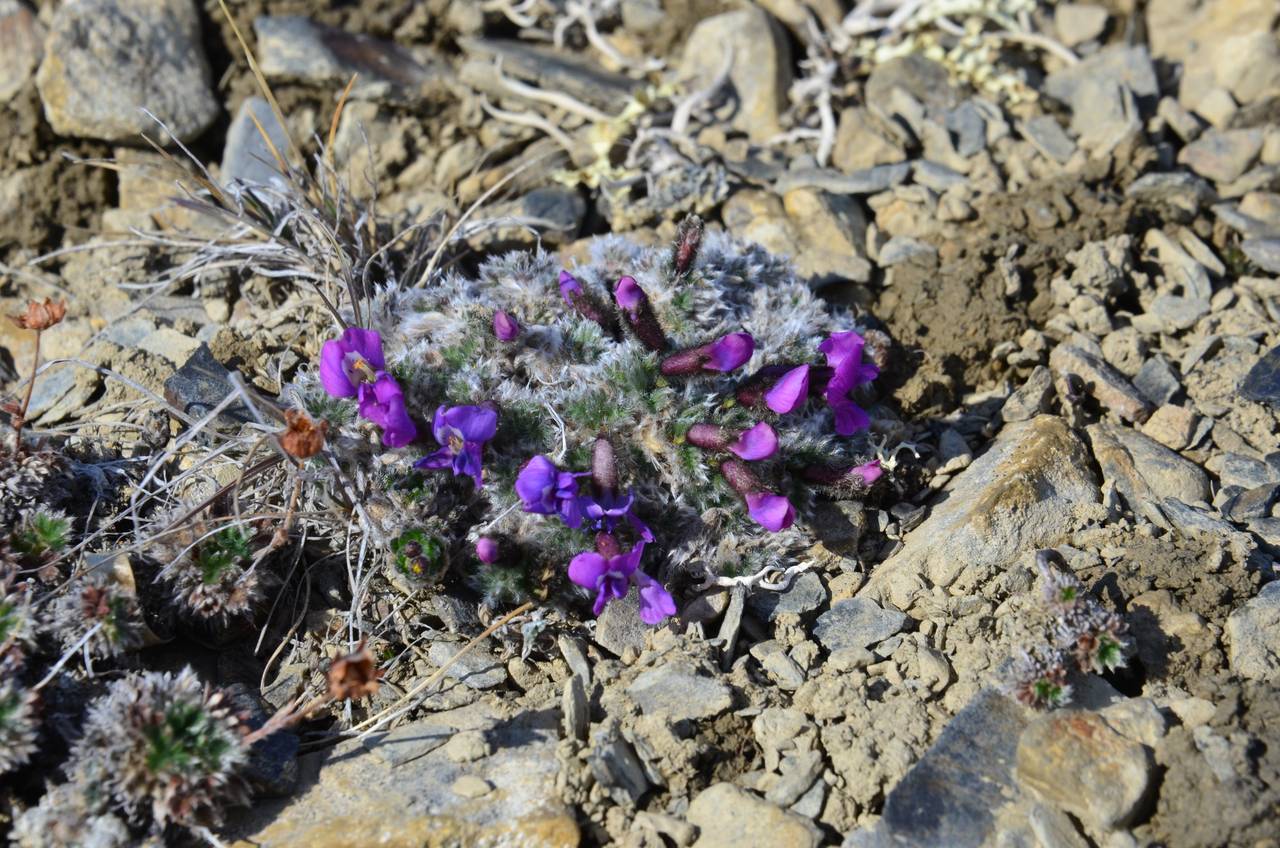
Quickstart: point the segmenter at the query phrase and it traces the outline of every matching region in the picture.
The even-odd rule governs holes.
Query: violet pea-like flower
[[[498,309],[493,316],[493,330],[497,339],[504,342],[509,342],[513,341],[518,337],[520,330],[519,324],[507,312]]]
[[[339,339],[326,341],[321,352],[319,373],[322,385],[328,394],[334,397],[344,398],[357,396],[360,386],[377,380],[377,373],[385,370],[385,361],[380,335],[375,331],[352,327],[344,331]]]
[[[745,331],[728,334],[709,344],[675,353],[663,360],[660,366],[661,372],[667,376],[689,375],[702,370],[725,373],[735,370],[745,364],[751,357],[754,352],[755,342],[753,336]]]
[[[569,472],[560,470],[548,457],[537,455],[528,461],[517,474],[515,489],[525,512],[536,514],[559,514],[566,525],[573,529],[581,528],[584,518],[583,502],[578,493],[578,478],[590,476],[590,472]]]
[[[662,585],[638,568],[645,545],[644,541],[638,542],[629,552],[621,553],[612,537],[605,536],[598,540],[598,552],[586,552],[576,555],[571,561],[568,569],[569,577],[575,584],[596,592],[593,614],[599,616],[610,601],[625,597],[633,583],[638,587],[640,617],[646,624],[655,625],[676,612],[674,600]]]
[[[766,405],[777,414],[786,414],[794,411],[806,401],[809,391],[810,365],[802,364],[786,372],[764,395]]]
[[[495,436],[498,418],[497,412],[491,408],[480,406],[459,406],[447,408],[442,405],[436,411],[433,423],[433,435],[442,448],[415,463],[415,467],[428,469],[451,468],[455,476],[471,476],[477,487],[482,487],[482,455],[483,445]]]
[[[416,426],[407,413],[403,393],[398,383],[390,374],[379,372],[374,383],[360,384],[358,405],[361,416],[371,421],[382,429],[382,442],[388,447],[401,447],[413,441],[417,434]]]
[[[795,518],[794,506],[783,496],[765,491],[747,493],[745,497],[750,517],[770,532],[778,532],[791,526]]]
[[[834,415],[836,432],[845,437],[868,427],[870,423],[869,415],[848,397],[853,390],[875,379],[879,374],[879,368],[872,363],[862,362],[862,354],[865,343],[863,337],[854,331],[833,334],[819,346],[819,350],[826,355],[828,365],[833,371],[825,390],[825,398]]]
[[[613,490],[602,490],[582,497],[579,501],[587,519],[598,529],[611,533],[620,521],[625,519],[645,542],[653,542],[655,538],[651,530],[634,512],[634,495],[630,490],[624,493]]]

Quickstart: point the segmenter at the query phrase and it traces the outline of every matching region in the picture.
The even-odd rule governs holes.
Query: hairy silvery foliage
[[[49,787],[36,806],[28,809],[16,817],[10,837],[15,848],[62,848],[69,845],[78,848],[124,848],[138,844],[123,821],[102,809],[102,804],[94,801],[83,787],[71,783]]]
[[[748,513],[749,493],[764,492],[804,516],[818,493],[862,494],[879,474],[849,475],[870,453],[864,436],[838,437],[829,406],[802,393],[793,411],[779,416],[759,399],[789,365],[820,363],[823,339],[855,329],[852,317],[818,300],[781,257],[709,232],[699,250],[682,243],[676,251],[643,247],[617,236],[600,239],[587,262],[567,274],[545,253],[513,253],[485,262],[475,276],[452,272],[422,289],[387,288],[372,302],[369,327],[381,338],[381,350],[343,336],[348,385],[338,376],[338,388],[353,395],[361,381],[360,414],[313,375],[302,378],[293,391],[313,415],[345,421],[329,431],[334,452],[368,487],[372,514],[388,537],[394,565],[410,576],[461,556],[490,600],[544,595],[575,556],[598,549],[602,570],[616,560],[623,575],[638,564],[624,561],[626,547],[649,541],[638,567],[666,581],[678,575],[734,575],[799,561],[809,544],[788,516],[763,523]],[[517,479],[536,456],[563,472],[583,476],[580,486],[632,503],[624,520],[583,521],[580,527],[529,507],[516,490]],[[777,435],[775,448],[739,462],[718,433],[739,434],[763,422]],[[748,359],[718,371],[706,364],[705,346],[749,333]],[[618,281],[627,276],[639,292],[629,313]],[[396,418],[396,407],[377,403],[400,397],[417,426]],[[372,387],[383,385],[382,355],[395,392],[374,399]],[[485,429],[490,411],[497,414],[497,428],[474,441],[466,434]],[[619,549],[592,537],[595,530],[622,537]],[[428,538],[440,549],[429,563],[420,551]]]
[[[22,765],[35,753],[39,724],[36,712],[36,694],[24,689],[12,677],[14,670],[11,665],[0,661],[0,673],[9,679],[0,679],[0,776]]]
[[[14,527],[18,522],[21,513],[38,506],[57,503],[63,498],[66,473],[66,461],[57,453],[51,450],[29,449],[17,451],[7,444],[0,444],[0,527]]]
[[[136,598],[132,592],[103,575],[99,574],[86,577],[72,586],[50,605],[49,628],[67,651],[84,640],[84,647],[91,656],[105,658],[125,653],[142,646],[144,632],[141,612]]]
[[[224,625],[233,619],[247,616],[264,597],[260,571],[251,567],[253,550],[251,532],[240,527],[224,525],[211,525],[202,520],[194,520],[156,538],[153,547],[164,563],[163,578],[170,586],[175,603],[184,616],[201,623]]]
[[[150,672],[132,674],[113,683],[108,692],[90,705],[83,735],[72,749],[68,771],[74,784],[103,798],[111,809],[122,808],[133,821],[162,828],[172,822],[184,826],[206,826],[219,822],[225,805],[247,802],[247,789],[236,771],[246,760],[245,725],[229,706],[223,695],[204,686],[189,668],[177,674]]]

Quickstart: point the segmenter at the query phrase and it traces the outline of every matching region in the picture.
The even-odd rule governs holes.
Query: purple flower
[[[865,342],[862,336],[853,331],[834,333],[818,347],[826,356],[828,365],[833,371],[825,390],[825,398],[834,413],[836,433],[843,436],[848,436],[870,425],[868,413],[847,397],[853,390],[875,379],[879,373],[879,368],[872,363],[862,363],[862,355]]]
[[[482,451],[484,443],[492,439],[496,432],[498,416],[496,410],[480,406],[459,406],[447,408],[441,404],[434,415],[433,434],[441,449],[415,463],[415,467],[433,469],[452,467],[455,476],[467,475],[472,477],[477,487],[482,487]]]
[[[810,366],[806,364],[795,367],[784,374],[764,395],[766,405],[777,414],[787,414],[800,407],[807,398],[809,390],[809,378]]]
[[[615,287],[614,293],[617,304],[633,321],[638,317],[640,308],[647,302],[647,296],[632,276],[622,276]]]
[[[378,372],[385,371],[385,362],[380,335],[375,331],[352,327],[344,331],[339,339],[326,341],[322,348],[320,360],[320,380],[326,392],[332,396],[345,398],[357,396],[359,385],[375,382]]]
[[[493,319],[493,327],[494,333],[498,340],[505,342],[510,342],[515,340],[519,334],[520,330],[519,324],[509,314],[501,310],[495,312]]]
[[[802,478],[808,482],[829,486],[847,486],[854,483],[861,487],[869,487],[882,477],[884,472],[879,460],[874,459],[863,464],[854,466],[838,466],[810,465],[801,470]]]
[[[789,501],[783,496],[767,492],[750,492],[745,497],[748,507],[748,513],[754,520],[766,529],[772,532],[778,532],[791,526],[795,517],[795,510]]]
[[[728,450],[742,459],[751,461],[767,459],[778,450],[778,438],[776,432],[767,422],[761,421],[741,434],[733,444],[729,445]]]
[[[655,539],[650,528],[633,513],[634,497],[632,492],[621,493],[611,489],[604,489],[578,499],[587,519],[599,530],[611,533],[624,518],[644,541],[651,542]]]
[[[879,460],[872,460],[864,464],[853,467],[849,473],[858,475],[862,480],[865,485],[870,486],[883,476],[883,469]]]
[[[559,275],[559,286],[562,297],[566,304],[570,306],[574,306],[575,296],[583,294],[582,286],[576,278],[566,270],[562,270]]]
[[[486,537],[482,537],[476,541],[475,549],[477,557],[480,561],[487,564],[491,564],[498,561],[500,552],[497,541],[491,538]]]
[[[625,597],[632,583],[638,586],[640,618],[647,624],[656,625],[676,611],[674,600],[661,584],[637,568],[646,543],[640,541],[627,553],[621,553],[614,539],[602,533],[597,540],[597,552],[586,552],[576,555],[571,561],[568,569],[569,577],[575,584],[597,592],[592,614],[599,616],[609,601]]]
[[[537,514],[559,514],[567,526],[574,529],[580,528],[584,519],[582,500],[578,494],[578,478],[590,476],[590,472],[567,472],[559,470],[551,460],[544,456],[538,455],[529,460],[519,472],[515,484],[516,493],[521,500],[525,512]]]
[[[716,341],[706,345],[677,352],[663,360],[660,367],[662,373],[667,376],[687,375],[703,370],[719,372],[733,371],[747,362],[753,354],[755,344],[753,336],[745,332],[726,334]]]
[[[413,441],[417,435],[416,426],[407,412],[402,391],[397,382],[391,375],[380,371],[373,383],[363,383],[359,385],[358,394],[359,411],[362,416],[382,428],[382,442],[387,447],[401,447]]]

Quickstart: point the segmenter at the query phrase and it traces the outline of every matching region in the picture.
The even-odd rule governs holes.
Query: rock
[[[285,155],[288,148],[288,132],[280,124],[267,101],[254,95],[243,102],[228,130],[223,152],[221,177],[224,184],[237,180],[250,184],[267,185],[282,178],[274,156],[254,121],[266,131],[269,140],[279,154]]]
[[[790,189],[781,201],[771,193],[752,189],[736,192],[725,204],[722,215],[725,225],[735,236],[758,243],[771,251],[792,257],[799,276],[814,287],[844,279],[862,283],[870,279],[871,266],[864,254],[866,220],[859,204],[851,198],[805,187]]]
[[[301,744],[297,734],[290,731],[282,731],[271,734],[252,746],[248,763],[243,774],[253,788],[255,795],[276,798],[286,797],[294,791],[299,779],[297,755]],[[258,692],[243,684],[232,684],[223,689],[232,708],[246,718],[246,724],[250,730],[258,730],[270,717],[265,703]]]
[[[583,678],[575,673],[565,687],[562,699],[562,711],[563,727],[566,737],[586,742],[590,721],[590,712]]]
[[[842,172],[849,173],[881,165],[903,162],[907,156],[899,143],[880,127],[867,109],[860,107],[851,107],[843,110],[840,114],[835,144],[832,153],[832,164]]]
[[[24,87],[43,56],[44,29],[30,9],[19,0],[0,0],[0,105],[6,104]]]
[[[1240,177],[1253,164],[1261,150],[1265,134],[1260,129],[1232,130],[1211,129],[1183,148],[1178,155],[1178,161],[1205,178],[1220,183],[1229,183]]]
[[[1069,2],[1057,5],[1054,9],[1054,25],[1060,40],[1069,48],[1098,38],[1105,28],[1108,18],[1108,12],[1106,7]]]
[[[1265,519],[1269,517],[1273,505],[1280,501],[1280,484],[1266,483],[1240,492],[1227,500],[1222,509],[1223,514],[1228,516],[1231,520],[1242,523],[1257,519]]]
[[[493,688],[507,682],[508,673],[504,665],[488,654],[483,643],[461,654],[460,649],[464,643],[444,640],[439,640],[431,643],[428,653],[429,660],[438,667],[442,667],[456,656],[457,660],[451,664],[444,674],[447,678],[458,681],[470,688],[481,690]]]
[[[694,720],[714,717],[732,707],[732,692],[721,680],[699,674],[693,666],[686,663],[673,661],[641,673],[625,690],[645,715],[662,713],[674,721]]]
[[[1064,103],[1074,105],[1082,88],[1090,82],[1104,79],[1124,86],[1140,99],[1149,99],[1153,108],[1160,92],[1154,66],[1145,45],[1129,47],[1117,45],[1104,49],[1074,65],[1055,72],[1046,77],[1043,88],[1047,94]],[[1082,100],[1081,105],[1088,107]]]
[[[1211,186],[1201,178],[1185,172],[1173,173],[1148,173],[1129,184],[1125,191],[1126,196],[1145,203],[1171,206],[1184,212],[1188,215],[1195,215],[1201,207],[1206,206],[1214,200],[1216,194]]]
[[[1169,403],[1182,389],[1181,383],[1168,362],[1162,355],[1156,355],[1145,361],[1132,381],[1135,387],[1151,404],[1162,405]]]
[[[965,175],[944,165],[925,159],[919,159],[912,162],[912,170],[915,183],[922,185],[939,194],[944,193],[951,189],[967,185],[968,179]]]
[[[787,104],[786,97],[792,78],[790,50],[785,32],[775,19],[761,8],[750,7],[705,18],[698,22],[686,41],[679,75],[690,82],[690,89],[704,89],[720,73],[726,62],[726,53],[732,53],[729,79],[736,93],[738,103],[731,119],[732,126],[747,133],[751,140],[759,144],[782,132],[779,116]]]
[[[534,239],[526,227],[531,226],[536,229],[539,238],[549,245],[559,245],[574,240],[580,231],[586,212],[586,202],[577,190],[562,186],[544,186],[533,190],[521,197],[506,203],[493,204],[491,216],[498,219],[509,218],[519,222],[521,226],[499,227],[485,234],[480,243],[494,242],[506,244],[525,241],[532,247]]]
[[[819,617],[813,630],[813,637],[830,653],[848,648],[869,648],[903,630],[909,618],[898,610],[884,608],[869,598],[856,597],[836,602],[830,609]]]
[[[1150,408],[1144,399],[1124,377],[1102,358],[1073,344],[1059,344],[1050,354],[1049,367],[1059,375],[1074,374],[1082,379],[1088,392],[1094,396],[1102,406],[1126,420],[1136,422],[1144,421],[1150,415]]]
[[[760,664],[782,691],[794,692],[800,688],[806,680],[806,676],[802,668],[789,656],[784,652],[780,650],[765,654]],[[770,799],[785,806],[792,801],[783,802],[772,799]]]
[[[1176,99],[1172,97],[1162,97],[1156,112],[1183,142],[1189,142],[1195,139],[1201,131],[1202,127],[1199,121]]]
[[[345,85],[354,75],[358,78],[352,94],[361,99],[415,100],[453,97],[446,89],[447,74],[439,67],[422,65],[411,52],[391,42],[326,26],[303,16],[260,16],[254,20],[259,67],[268,78]]]
[[[777,191],[785,193],[795,188],[809,187],[816,188],[833,194],[850,195],[866,195],[879,193],[902,183],[910,174],[911,166],[906,162],[889,165],[880,165],[846,174],[827,169],[797,169],[784,172],[778,179],[775,187]]]
[[[1041,848],[1089,848],[1089,843],[1080,835],[1070,817],[1058,810],[1043,804],[1033,804],[1028,814],[1028,822]]]
[[[815,571],[807,571],[794,578],[787,590],[780,592],[756,591],[747,598],[747,606],[754,614],[771,622],[782,614],[795,614],[804,615],[817,609],[827,601],[829,594],[820,576]]]
[[[925,106],[944,110],[953,107],[956,101],[956,93],[947,70],[944,66],[918,53],[914,53],[875,63],[867,81],[863,101],[870,104],[887,104],[891,102],[893,89],[900,89]]]
[[[1226,89],[1219,87],[1214,87],[1196,104],[1196,112],[1212,126],[1216,128],[1226,128],[1239,109],[1238,105]]]
[[[1273,581],[1262,588],[1258,595],[1236,609],[1228,617],[1225,630],[1230,665],[1233,671],[1246,679],[1280,682],[1280,581]]]
[[[519,40],[459,37],[456,42],[471,57],[482,61],[478,63],[489,70],[480,80],[467,75],[465,68],[461,75],[463,81],[494,95],[509,97],[511,93],[500,86],[491,71],[496,60],[501,61],[503,73],[531,82],[543,90],[563,92],[596,108],[612,114],[642,88],[644,83],[621,74],[604,71],[594,58],[567,51],[537,46]],[[723,58],[718,48],[714,55]]]
[[[158,327],[137,343],[138,348],[170,362],[176,367],[189,360],[203,343],[170,327]]]
[[[856,832],[844,844],[845,848],[853,846],[947,846],[951,848],[974,848],[995,843],[996,813],[1016,790],[1013,774],[1013,764],[1018,736],[1025,724],[1024,712],[1012,701],[991,689],[984,689],[947,724],[937,741],[886,796],[882,818],[873,830]]]
[[[36,80],[46,117],[57,134],[138,143],[142,133],[162,139],[163,131],[140,109],[151,111],[178,140],[189,141],[205,130],[219,114],[220,106],[210,86],[210,71],[203,52],[198,12],[193,0],[83,0],[60,5],[53,19]]]
[[[1242,104],[1250,104],[1280,92],[1280,48],[1273,34],[1260,29],[1255,31],[1227,38],[1215,44],[1213,72],[1217,82],[1228,89],[1235,100]]]
[[[1052,375],[1048,368],[1038,364],[1024,383],[1015,390],[1005,402],[1001,410],[1001,419],[1007,423],[1026,421],[1040,414],[1048,411],[1049,404],[1054,394]]]
[[[615,803],[633,805],[647,792],[651,785],[644,768],[631,744],[618,733],[616,727],[610,726],[598,730],[593,738],[592,749],[588,759],[592,773],[600,784],[608,790]]]
[[[1272,238],[1258,238],[1254,239],[1246,239],[1240,243],[1240,248],[1248,259],[1262,269],[1272,274],[1280,275],[1280,239]]]
[[[689,805],[686,818],[699,829],[699,836],[693,848],[742,848],[750,845],[769,846],[773,848],[817,848],[822,842],[821,834],[812,823],[729,783],[716,783],[699,793]]]
[[[594,641],[601,647],[619,657],[629,648],[637,652],[645,647],[646,640],[651,628],[640,620],[638,599],[635,593],[629,593],[625,597],[608,604],[597,620],[593,635]]]
[[[1114,481],[1119,493],[1124,496],[1133,510],[1140,513],[1144,505],[1171,496],[1185,503],[1208,502],[1210,498],[1209,478],[1201,468],[1144,434],[1123,426],[1103,422],[1086,427],[1095,458],[1106,480]]]
[[[877,256],[877,264],[884,268],[903,263],[912,262],[929,266],[936,266],[938,257],[938,250],[932,245],[907,236],[893,236],[881,247]]]
[[[1180,451],[1190,446],[1194,435],[1200,425],[1200,417],[1192,411],[1184,407],[1170,404],[1166,404],[1159,407],[1142,427],[1142,432],[1174,451]]]
[[[1059,544],[1081,523],[1096,511],[1099,494],[1085,447],[1060,417],[1042,415],[1030,420],[1006,425],[989,449],[950,482],[940,499],[932,507],[931,516],[906,536],[903,547],[873,571],[864,592],[871,598],[887,600],[900,609],[909,609],[915,593],[924,592],[924,585],[946,588],[966,569],[994,568],[1013,562],[1027,550]]]
[[[1280,408],[1280,346],[1276,346],[1266,353],[1252,366],[1240,384],[1239,389],[1240,396],[1248,400],[1268,405],[1273,408]]]
[[[1153,763],[1143,745],[1125,738],[1111,728],[1099,714],[1081,709],[1050,713],[1031,722],[1018,738],[1016,758],[1018,780],[1050,803],[1080,818],[1089,826],[1101,832],[1129,823],[1145,797],[1152,778]]]
[[[231,372],[215,359],[207,344],[202,343],[164,384],[164,395],[167,402],[194,420],[201,419],[219,405],[234,389],[230,381]],[[252,415],[242,403],[237,401],[226,408],[212,422],[215,427],[233,430],[252,420]]]
[[[946,115],[946,128],[956,136],[956,151],[959,156],[969,158],[987,147],[987,122],[983,112],[973,99],[964,101]]]
[[[1149,306],[1145,316],[1157,322],[1161,332],[1172,335],[1193,327],[1199,320],[1210,312],[1209,300],[1168,294],[1161,294],[1156,297]]]
[[[1062,164],[1068,162],[1076,150],[1075,144],[1051,115],[1041,115],[1029,119],[1018,126],[1022,134],[1042,154]],[[1058,6],[1059,11],[1064,7]]]
[[[542,847],[577,846],[581,838],[573,814],[563,805],[555,785],[559,768],[554,715],[532,712],[507,718],[481,702],[366,739],[342,741],[334,748],[304,756],[300,762],[304,785],[291,800],[261,801],[233,821],[226,835],[230,843],[240,839],[263,848],[338,848],[352,844],[352,834],[358,833],[360,844],[401,845],[437,844],[446,835],[457,844],[507,843]],[[414,751],[413,756],[384,756],[386,750],[422,738],[439,739],[483,733],[493,753],[462,764],[448,757],[445,745]],[[493,789],[478,798],[454,791],[456,787],[478,786],[477,779]]]

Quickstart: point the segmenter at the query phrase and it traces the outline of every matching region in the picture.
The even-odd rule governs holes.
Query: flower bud
[[[501,310],[495,312],[493,319],[493,327],[494,333],[497,339],[504,342],[510,342],[515,340],[519,334],[520,330],[519,324],[507,313]]]
[[[475,548],[477,557],[481,562],[488,564],[492,564],[498,561],[500,557],[500,549],[497,541],[488,537],[482,537],[477,540]]]

